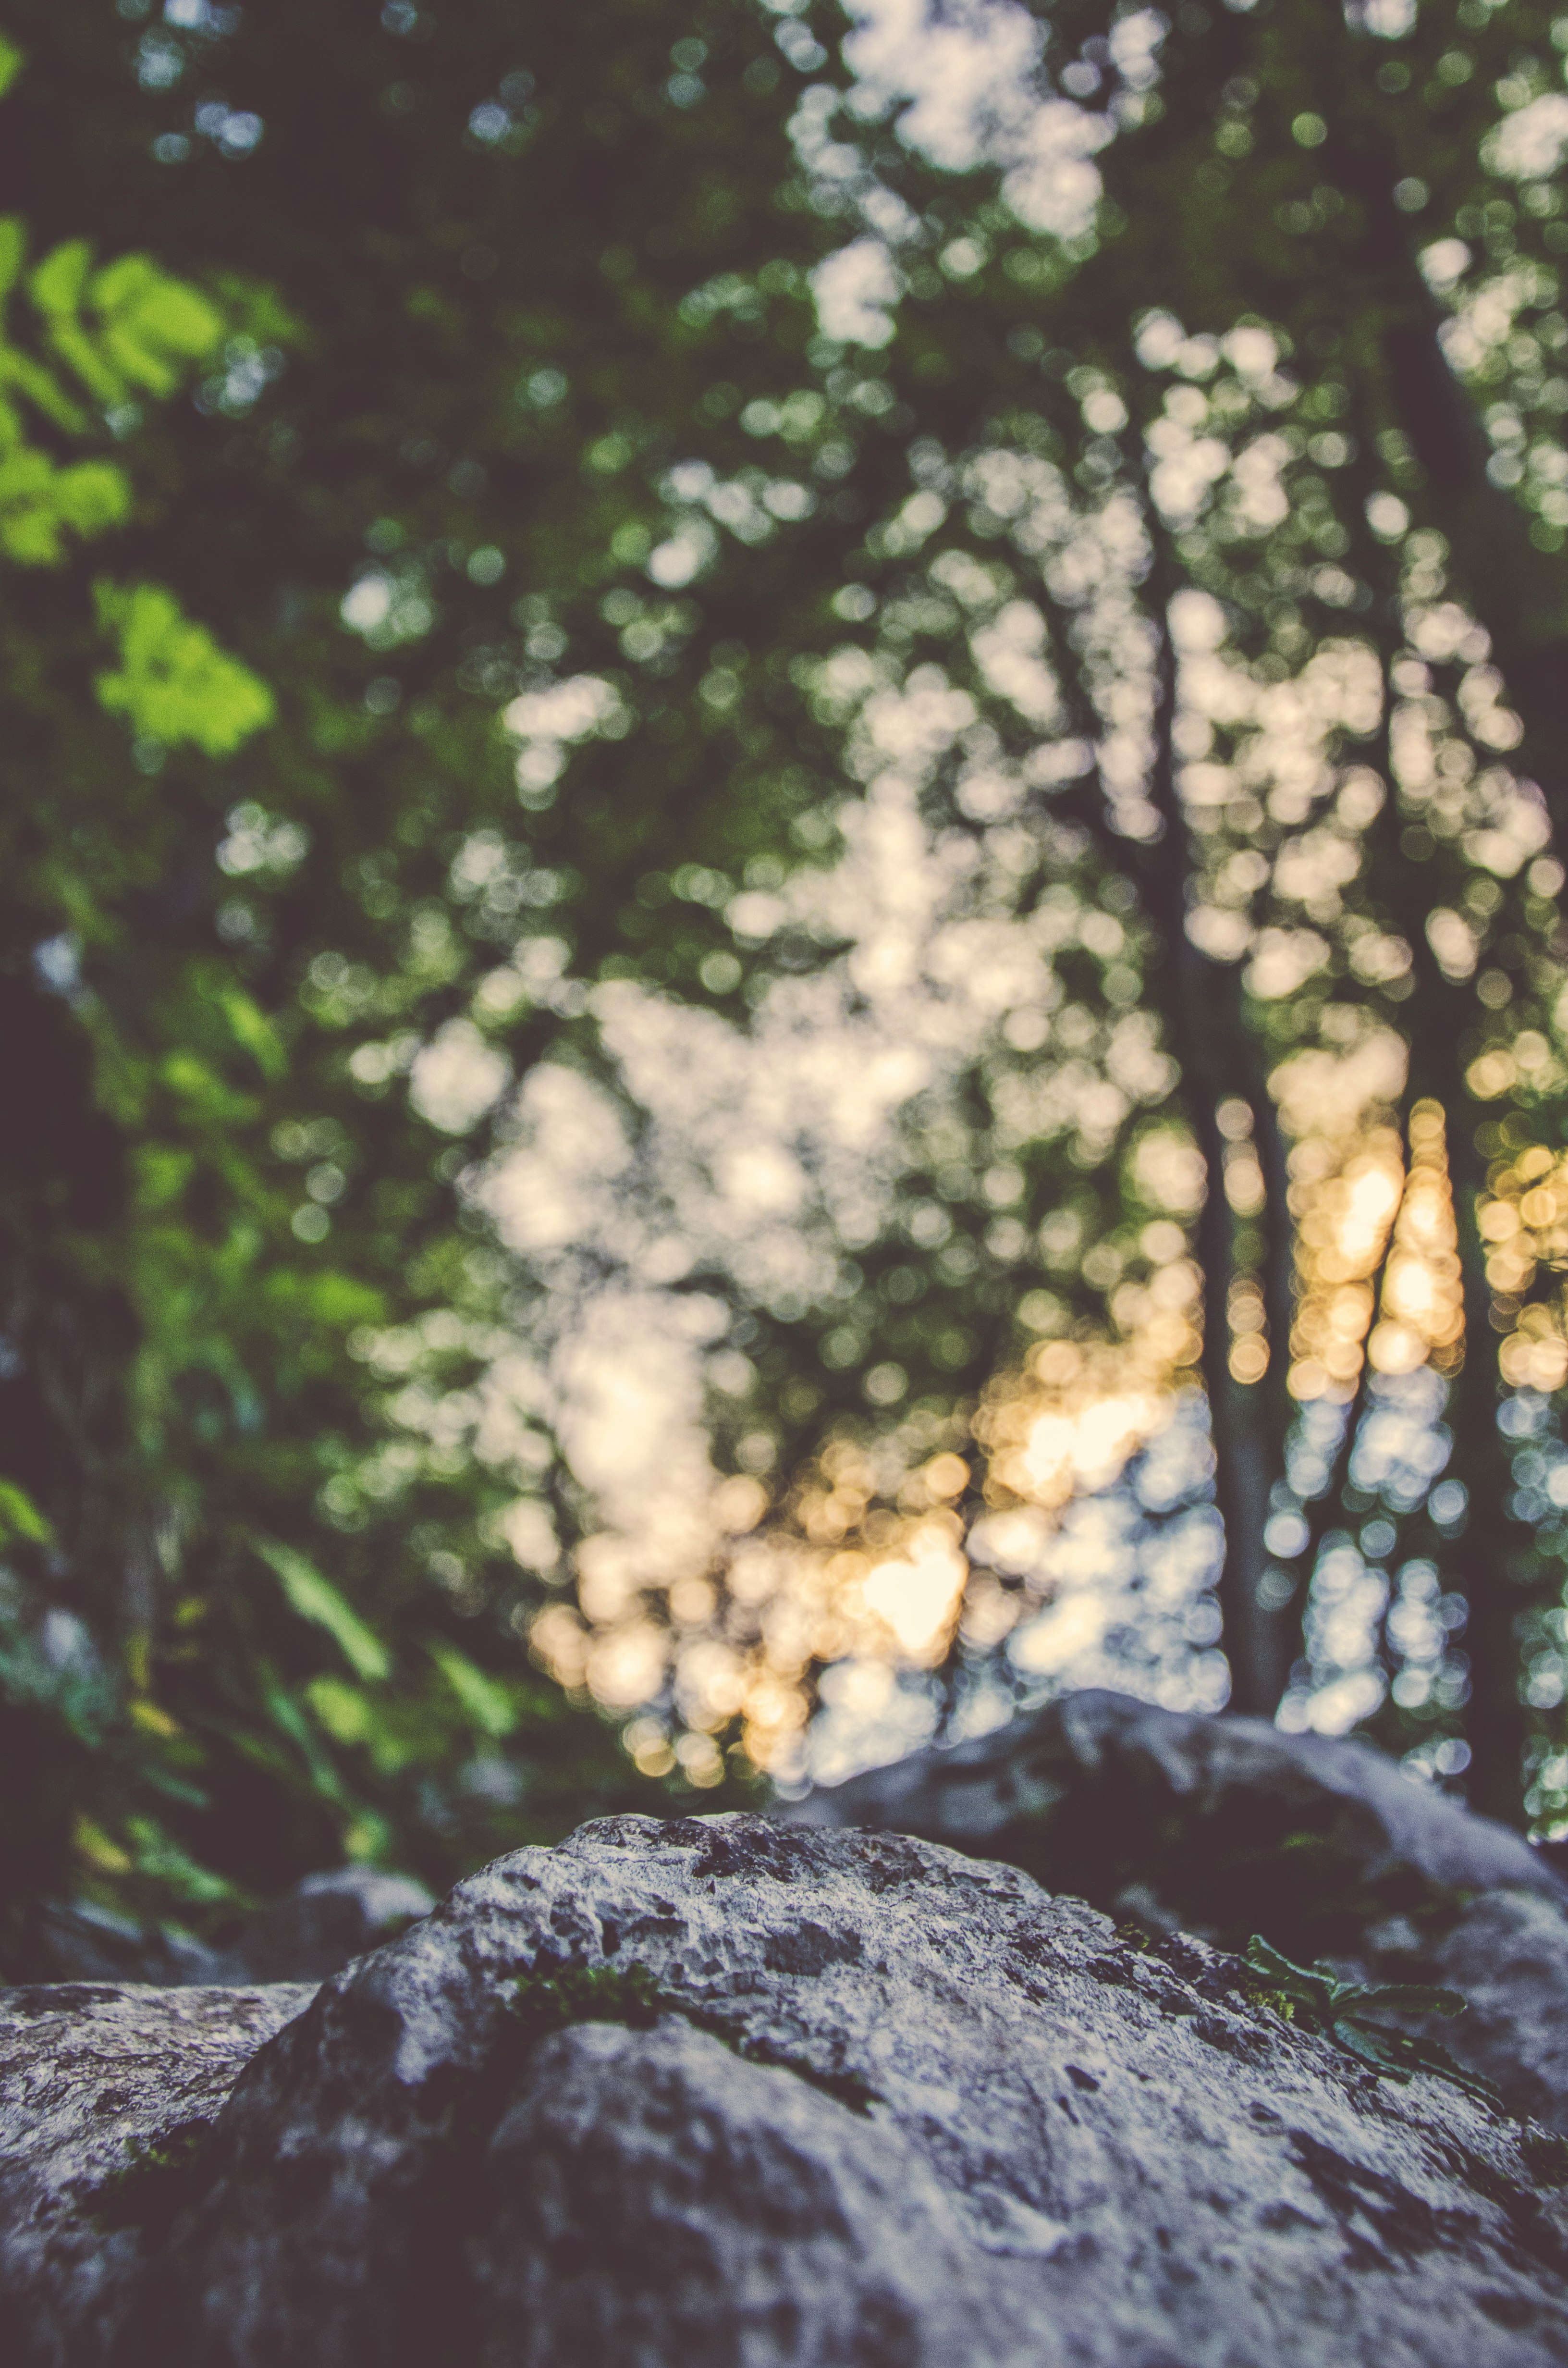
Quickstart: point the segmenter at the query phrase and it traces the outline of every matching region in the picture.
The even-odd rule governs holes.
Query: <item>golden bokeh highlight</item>
[[[1463,1283],[1448,1161],[1444,1112],[1434,1100],[1415,1102],[1409,1119],[1409,1162],[1383,1280],[1380,1319],[1368,1342],[1372,1370],[1396,1375],[1426,1364],[1450,1376],[1462,1361],[1464,1337]]]
[[[1500,1370],[1506,1383],[1551,1393],[1568,1381],[1568,1344],[1564,1340],[1561,1293],[1553,1287],[1550,1302],[1535,1297],[1542,1271],[1560,1272],[1568,1263],[1568,1158],[1535,1144],[1493,1166],[1479,1225],[1487,1248],[1487,1275],[1494,1295],[1493,1324],[1504,1336],[1499,1351]]]
[[[776,1771],[795,1766],[812,1706],[812,1673],[838,1662],[877,1661],[905,1670],[931,1669],[946,1657],[960,1622],[965,1644],[989,1650],[1051,1596],[1048,1583],[1027,1578],[1009,1588],[987,1569],[971,1570],[965,1543],[975,1516],[1014,1517],[1038,1544],[1076,1497],[1108,1486],[1169,1418],[1176,1390],[1190,1385],[1200,1348],[1199,1269],[1183,1255],[1118,1288],[1115,1312],[1131,1328],[1121,1340],[1045,1340],[943,1428],[952,1441],[932,1449],[929,1422],[914,1419],[876,1441],[834,1437],[777,1499],[749,1475],[723,1481],[713,1500],[722,1534],[710,1570],[622,1602],[598,1589],[593,1540],[579,1552],[579,1603],[552,1602],[529,1631],[534,1654],[560,1682],[613,1710],[642,1709],[669,1685],[685,1732],[672,1739],[669,1723],[646,1712],[625,1730],[635,1763],[651,1776],[668,1772],[677,1758],[697,1785],[719,1782],[724,1770],[713,1736],[732,1732],[751,1766]]]
[[[1424,1099],[1410,1113],[1408,1156],[1396,1126],[1373,1122],[1352,1137],[1308,1136],[1291,1149],[1290,1207],[1296,1221],[1296,1312],[1291,1336],[1290,1392],[1301,1402],[1324,1398],[1347,1403],[1355,1395],[1365,1367],[1392,1376],[1428,1363],[1446,1374],[1456,1370],[1463,1352],[1463,1294],[1442,1110]]]
[[[849,1439],[832,1439],[772,1510],[762,1485],[744,1475],[722,1483],[714,1503],[723,1531],[711,1573],[699,1577],[700,1605],[684,1578],[599,1635],[577,1606],[552,1604],[535,1621],[530,1636],[535,1653],[562,1683],[586,1691],[608,1708],[630,1706],[620,1690],[624,1672],[657,1644],[657,1676],[635,1698],[650,1701],[669,1678],[686,1734],[672,1747],[660,1722],[645,1716],[627,1731],[634,1759],[652,1775],[668,1770],[675,1752],[698,1784],[716,1782],[723,1772],[716,1744],[704,1757],[691,1742],[733,1727],[750,1764],[770,1770],[790,1762],[810,1713],[812,1670],[847,1659],[881,1659],[906,1668],[930,1668],[945,1656],[960,1612],[968,1574],[964,1520],[952,1503],[969,1486],[970,1464],[950,1448],[916,1458],[912,1439],[895,1437],[871,1447]]]
[[[1196,1268],[1183,1260],[1166,1271],[1183,1293],[1171,1311],[1180,1321],[1166,1327],[1153,1321],[1122,1343],[1055,1341],[1035,1349],[1020,1372],[1001,1377],[989,1388],[974,1418],[975,1439],[986,1454],[985,1500],[993,1508],[1029,1507],[1057,1514],[1078,1495],[1106,1485],[1119,1474],[1132,1453],[1166,1420],[1181,1368],[1195,1364],[1202,1344],[1194,1316],[1199,1284]]]
[[[714,1545],[709,1565],[622,1600],[597,1580],[594,1540],[579,1551],[579,1601],[551,1603],[530,1630],[535,1655],[565,1685],[632,1717],[624,1734],[637,1766],[655,1776],[679,1766],[699,1788],[724,1776],[723,1739],[760,1770],[798,1772],[820,1670],[846,1662],[914,1671],[938,1667],[956,1642],[990,1651],[1053,1598],[1043,1547],[1073,1502],[1110,1486],[1170,1418],[1179,1393],[1197,1386],[1203,1280],[1179,1225],[1145,1229],[1162,1255],[1111,1294],[1112,1338],[1048,1338],[948,1419],[915,1414],[880,1439],[835,1436],[781,1489],[743,1474],[722,1481],[711,1502]],[[1418,1099],[1401,1135],[1385,1097],[1319,1103],[1326,1124],[1312,1132],[1308,1099],[1285,1091],[1281,1113],[1296,1124],[1288,1161],[1295,1254],[1295,1303],[1286,1379],[1295,1399],[1352,1402],[1369,1373],[1397,1377],[1425,1365],[1451,1376],[1465,1357],[1463,1288],[1443,1110]],[[1560,1294],[1537,1295],[1542,1273],[1568,1264],[1568,1157],[1533,1146],[1493,1166],[1480,1213],[1505,1383],[1550,1391],[1568,1381]],[[1260,1281],[1243,1268],[1224,1304],[1230,1372],[1243,1383],[1261,1380],[1271,1359]],[[1225,1196],[1244,1228],[1267,1207],[1250,1123],[1225,1123]],[[1013,1523],[1021,1544],[1007,1578],[967,1552],[975,1521]]]

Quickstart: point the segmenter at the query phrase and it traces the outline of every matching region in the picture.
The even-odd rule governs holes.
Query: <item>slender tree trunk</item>
[[[1534,547],[1523,507],[1486,474],[1491,450],[1470,400],[1448,364],[1437,333],[1443,315],[1412,266],[1403,304],[1392,312],[1381,334],[1388,391],[1427,483],[1415,501],[1444,532],[1462,595],[1491,638],[1493,656],[1526,732],[1520,757],[1541,788],[1560,846],[1568,844],[1568,565]]]
[[[1466,1645],[1471,1666],[1471,1695],[1466,1730],[1471,1756],[1466,1785],[1472,1806],[1506,1823],[1520,1824],[1527,1723],[1520,1688],[1521,1653],[1517,1624],[1528,1600],[1514,1577],[1517,1557],[1509,1548],[1519,1533],[1506,1510],[1513,1486],[1510,1459],[1497,1426],[1496,1337],[1492,1325],[1493,1299],[1477,1219],[1485,1174],[1473,1137],[1478,1111],[1461,1089],[1449,1103],[1449,1163],[1463,1282],[1465,1329],[1464,1364],[1455,1385],[1451,1405],[1457,1470],[1467,1485],[1471,1509],[1465,1533],[1451,1551],[1468,1606]]]
[[[1290,1172],[1282,1128],[1258,1060],[1256,1044],[1248,1040],[1254,1080],[1247,1097],[1253,1118],[1253,1139],[1264,1181],[1262,1286],[1271,1356],[1265,1383],[1257,1385],[1267,1393],[1272,1423],[1282,1440],[1295,1412],[1287,1384],[1295,1295],[1294,1227],[1290,1206]]]
[[[1165,825],[1163,840],[1140,866],[1144,898],[1164,939],[1169,998],[1164,1017],[1183,1072],[1188,1114],[1206,1170],[1205,1201],[1198,1233],[1203,1281],[1203,1371],[1216,1463],[1216,1496],[1224,1529],[1224,1558],[1218,1589],[1232,1676],[1232,1708],[1271,1718],[1284,1691],[1297,1647],[1299,1613],[1259,1599],[1268,1558],[1264,1540],[1272,1483],[1282,1463],[1281,1406],[1290,1406],[1283,1383],[1290,1325],[1290,1235],[1284,1147],[1244,1013],[1239,968],[1213,961],[1187,934],[1187,891],[1194,863],[1176,782],[1172,737],[1176,693],[1175,656],[1166,625],[1164,571],[1157,568],[1153,586],[1161,635],[1151,796]],[[1220,1103],[1233,1096],[1250,1107],[1266,1187],[1264,1288],[1271,1339],[1268,1381],[1239,1383],[1230,1372],[1228,1300],[1236,1269],[1233,1224],[1227,1200]]]
[[[1468,988],[1442,976],[1424,933],[1427,906],[1418,871],[1399,854],[1400,825],[1389,760],[1386,695],[1378,758],[1389,782],[1389,799],[1373,834],[1382,855],[1390,916],[1411,945],[1416,985],[1412,1003],[1426,1019],[1409,1034],[1408,1099],[1434,1100],[1446,1113],[1448,1167],[1462,1278],[1465,1351],[1450,1401],[1456,1473],[1465,1483],[1471,1506],[1465,1535],[1443,1551],[1451,1580],[1465,1598],[1471,1691],[1467,1733],[1471,1757],[1469,1790],[1476,1807],[1508,1823],[1519,1823],[1527,1724],[1519,1690],[1519,1645],[1515,1623],[1523,1604],[1510,1577],[1511,1542],[1519,1536],[1507,1510],[1513,1478],[1497,1424],[1496,1338],[1478,1215],[1486,1178],[1476,1134],[1486,1115],[1465,1083],[1463,1045],[1475,1016]]]
[[[1343,66],[1333,161],[1336,179],[1358,200],[1364,230],[1347,260],[1353,338],[1381,424],[1403,434],[1425,481],[1409,489],[1409,505],[1416,518],[1444,534],[1459,589],[1483,627],[1526,735],[1517,759],[1539,781],[1561,844],[1568,847],[1568,555],[1538,548],[1525,507],[1488,474],[1492,450],[1472,401],[1447,361],[1440,333],[1446,317],[1421,273],[1415,253],[1431,234],[1402,212],[1392,199],[1398,166],[1388,151],[1381,112],[1367,108],[1368,35],[1348,24],[1341,29]]]
[[[1568,847],[1568,564],[1535,546],[1524,507],[1488,475],[1490,447],[1472,404],[1449,365],[1439,336],[1443,316],[1415,265],[1411,230],[1393,206],[1383,159],[1361,154],[1356,174],[1367,211],[1366,262],[1370,268],[1365,319],[1377,324],[1383,392],[1426,480],[1411,504],[1445,535],[1459,590],[1483,627],[1526,736],[1519,755],[1540,786],[1560,848]],[[1519,1616],[1525,1606],[1510,1551],[1512,1474],[1497,1425],[1498,1395],[1490,1289],[1477,1218],[1486,1175],[1475,1136],[1484,1114],[1466,1089],[1460,1047],[1469,1010],[1452,1009],[1412,1043],[1412,1088],[1432,1094],[1447,1113],[1449,1166],[1463,1282],[1465,1351],[1451,1403],[1456,1447],[1471,1498],[1468,1531],[1451,1553],[1468,1604],[1470,1798],[1485,1814],[1519,1823],[1527,1722],[1520,1690]],[[1418,887],[1391,845],[1395,878],[1405,888],[1402,922],[1416,955],[1424,1008],[1459,1005],[1459,995],[1437,973],[1426,946]],[[1390,839],[1396,842],[1391,779]]]
[[[1206,1172],[1206,1197],[1199,1228],[1199,1255],[1203,1276],[1203,1371],[1216,1463],[1216,1497],[1224,1529],[1225,1551],[1218,1589],[1232,1678],[1231,1708],[1244,1713],[1272,1717],[1288,1681],[1293,1638],[1290,1625],[1258,1594],[1267,1564],[1264,1536],[1279,1444],[1264,1417],[1261,1383],[1239,1383],[1230,1372],[1228,1296],[1234,1275],[1233,1224],[1225,1192],[1223,1144],[1211,1082],[1199,1078],[1189,1097],[1190,1110]]]

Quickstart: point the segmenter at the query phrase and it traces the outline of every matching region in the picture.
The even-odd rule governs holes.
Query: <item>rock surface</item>
[[[309,2004],[314,1988],[281,1985],[260,1990],[61,1985],[0,1990],[0,2359],[68,2368],[101,2356],[171,2185],[171,2173],[213,2122],[242,2068],[266,2041]]]
[[[1397,2088],[1253,1998],[1233,1960],[1179,1936],[1150,1945],[1015,1871],[906,1839],[723,1818],[600,1820],[553,1850],[522,1850],[468,1880],[426,1921],[338,1975],[252,2055],[194,2153],[127,2181],[106,2175],[126,2141],[88,2147],[105,2089],[126,2085],[101,2033],[137,2005],[30,1993],[8,2144],[6,2290],[22,2359],[87,2368],[1540,2368],[1568,2356],[1568,2150],[1425,2075]],[[220,2087],[301,1995],[210,2005],[189,1990],[146,1998],[137,2046]],[[89,2258],[64,2224],[130,2224]],[[53,2255],[33,2237],[33,2192],[54,2198]]]
[[[355,1957],[395,1937],[434,1907],[434,1897],[419,1882],[360,1864],[306,1876],[289,1896],[254,1913],[218,1955],[214,1978],[233,1983],[320,1982],[337,1971]]]
[[[1471,2011],[1439,2035],[1455,2055],[1501,2085],[1509,2105],[1568,2133],[1568,1882],[1520,1837],[1405,1777],[1388,1758],[1362,1743],[1284,1735],[1261,1720],[1174,1713],[1109,1692],[1084,1691],[965,1746],[930,1750],[809,1797],[781,1813],[793,1823],[900,1830],[1023,1868],[1049,1889],[1071,1892],[1153,1932],[1185,1930],[1239,1951],[1256,1930],[1299,1961],[1325,1956],[1357,1977],[1436,1981],[1464,1992]]]

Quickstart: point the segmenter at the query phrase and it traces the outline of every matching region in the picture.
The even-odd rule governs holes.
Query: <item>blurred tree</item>
[[[715,1452],[828,1539],[918,1505],[959,1537],[1030,1497],[1000,1375],[1157,1337],[1167,1379],[1201,1354],[1226,1539],[1219,1586],[1236,1706],[1377,1710],[1343,1643],[1351,1602],[1394,1680],[1381,1731],[1504,1815],[1563,1812],[1555,1201],[1563,1143],[1557,901],[1564,620],[1560,24],[1532,0],[1348,8],[969,10],[927,29],[827,6],[606,0],[586,18],[483,1],[449,20],[420,9],[13,5],[5,197],[45,261],[0,357],[24,432],[0,454],[10,774],[3,939],[11,1143],[6,1156],[6,1756],[54,1811],[14,1823],[15,1896],[85,1884],[111,1906],[209,1918],[344,1849],[442,1874],[600,1803],[648,1797],[596,1719],[525,1667],[541,1606],[578,1687],[594,1641],[560,1595],[590,1495],[551,1434],[544,1266],[498,1250],[483,1196],[518,1078],[597,1078],[648,1147],[603,996],[629,982],[746,1030],[779,987],[843,973],[852,919],[789,898],[802,860],[830,875],[858,783],[901,778],[961,915],[1018,928],[1054,980],[999,1010],[961,1076],[911,1100],[886,1206],[835,1241],[810,1288],[747,1282],[721,1242],[699,1243],[675,1292],[720,1304],[750,1383],[711,1403]],[[780,1663],[743,1589],[684,1615],[652,1584],[597,1623],[657,1634],[639,1765],[722,1775],[713,1748],[753,1682],[776,1708],[847,1647],[836,1610]],[[977,1555],[946,1690],[1033,1682],[1006,1641],[1031,1579]],[[1329,1159],[1289,1080],[1389,1043],[1407,1057]],[[1378,1444],[1401,1367],[1448,1376],[1453,1460],[1418,1475]],[[1358,1266],[1322,1214],[1370,1143],[1392,1197]],[[886,1483],[818,1482],[817,1449],[892,1440]],[[1405,1244],[1427,1204],[1453,1232],[1451,1284]],[[1188,1196],[1157,1179],[1188,1144],[1204,1181]],[[585,1243],[581,1289],[618,1255]]]
[[[7,934],[14,1105],[31,1113],[10,1166],[7,1471],[17,1492],[7,1691],[30,1786],[15,1790],[17,1852],[65,1881],[66,1851],[21,1805],[43,1790],[75,1816],[76,1869],[108,1901],[210,1915],[347,1848],[449,1875],[502,1842],[640,1791],[608,1735],[523,1668],[517,1633],[537,1591],[494,1526],[542,1444],[516,1406],[498,1406],[488,1465],[455,1433],[406,1451],[363,1381],[365,1339],[425,1315],[419,1348],[449,1402],[493,1355],[502,1290],[494,1258],[456,1222],[452,1154],[393,1092],[421,1040],[465,1009],[522,907],[539,916],[538,995],[491,1004],[520,1060],[583,1008],[561,975],[551,907],[578,901],[608,945],[615,906],[680,808],[708,796],[689,756],[642,813],[584,800],[555,858],[508,906],[503,881],[470,916],[448,892],[453,857],[517,809],[495,706],[552,635],[551,583],[589,616],[615,541],[643,553],[658,500],[618,438],[622,391],[688,331],[598,259],[666,176],[662,126],[625,144],[600,57],[553,33],[564,81],[548,181],[580,193],[573,237],[518,257],[517,188],[539,122],[509,9],[484,10],[435,54],[412,11],[327,28],[304,8],[254,28],[220,10],[63,17],[23,8],[5,172],[52,262],[113,225],[204,290],[231,329],[182,416],[98,387],[93,429],[136,497],[116,541],[117,566],[176,587],[90,597],[59,546],[21,554],[62,564],[6,583],[15,844]],[[692,142],[665,277],[684,290],[684,246],[739,246],[729,207],[766,206],[786,152],[781,124],[755,155],[744,118]],[[277,699],[273,726],[221,762],[255,723],[208,633],[237,648]],[[636,101],[648,76],[646,29],[609,78]],[[256,107],[222,107],[208,85],[232,70]],[[708,382],[688,365],[666,399],[682,413]],[[581,477],[560,465],[585,431],[597,460]],[[104,671],[98,631],[119,633],[122,663]]]

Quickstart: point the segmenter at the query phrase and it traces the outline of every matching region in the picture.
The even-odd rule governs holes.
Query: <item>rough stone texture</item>
[[[95,2263],[96,2320],[21,2243],[9,2281],[13,2308],[74,2331],[18,2355],[97,2368],[97,2327],[118,2327],[113,2368],[1544,2368],[1568,2352],[1568,2151],[1425,2075],[1399,2089],[1248,1998],[1233,1960],[1178,1936],[1147,1946],[1076,1900],[1049,1898],[1023,1873],[895,1836],[815,1831],[730,1816],[667,1823],[613,1817],[484,1869],[409,1933],[343,1971],[242,2070],[215,2126],[186,2166],[141,2181],[142,2252]],[[58,2037],[80,2052],[8,2122],[16,2157],[59,2147],[95,2118],[94,2022],[122,2009],[63,2006]],[[147,2002],[157,2016],[200,2018],[200,1992]],[[222,2008],[222,2046],[242,2054],[233,2008]]]
[[[1236,1950],[1256,1930],[1299,1960],[1326,1955],[1348,1974],[1449,1984],[1471,1998],[1470,2013],[1437,2032],[1453,2053],[1499,2083],[1510,2105],[1568,2133],[1568,1882],[1520,1837],[1403,1776],[1394,1762],[1362,1743],[1284,1735],[1261,1720],[1176,1714],[1114,1694],[1085,1690],[966,1746],[926,1751],[796,1804],[781,1814],[796,1823],[897,1829],[1024,1868],[1050,1889],[1070,1891],[1152,1931],[1187,1930]]]
[[[280,1986],[263,1990],[62,1985],[0,1990],[0,2359],[68,2368],[97,2357],[115,2324],[146,2238],[143,2215],[155,2223],[163,2189],[154,2150],[177,2157],[216,2116],[239,2072],[259,2046],[310,2002],[312,1987]]]

